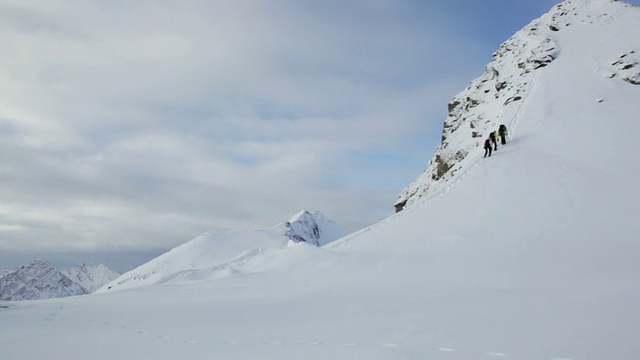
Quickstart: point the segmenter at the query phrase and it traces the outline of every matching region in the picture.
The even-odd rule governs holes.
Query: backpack
[[[507,133],[507,129],[505,125],[503,124],[501,124],[499,128],[500,135],[501,134],[505,134]]]

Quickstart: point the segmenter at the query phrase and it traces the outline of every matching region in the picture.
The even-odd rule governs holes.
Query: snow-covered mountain
[[[327,218],[320,212],[310,212],[305,210],[296,214],[288,221],[269,228],[250,231],[236,231],[217,233],[207,232],[188,242],[175,248],[143,265],[124,274],[98,291],[117,290],[151,284],[190,281],[227,276],[241,271],[250,272],[250,261],[259,258],[285,248],[291,244],[303,242],[316,246],[323,246],[348,234],[350,231]]]
[[[614,86],[622,82],[632,85],[640,85],[640,49],[635,42],[628,42],[623,33],[628,23],[620,24],[621,17],[633,17],[632,13],[638,11],[630,5],[613,1],[564,1],[542,17],[533,21],[501,45],[481,76],[474,80],[448,104],[448,116],[444,123],[441,143],[421,176],[401,193],[395,205],[397,212],[423,198],[445,189],[452,179],[459,177],[477,161],[484,141],[490,132],[498,130],[499,124],[505,124],[513,134],[520,120],[525,116],[529,95],[534,92],[546,67],[562,56],[568,45],[567,38],[578,32],[590,33],[601,29],[608,32],[612,39],[583,39],[584,35],[578,35],[581,40],[579,46],[585,46],[573,61],[586,62],[593,68],[588,70],[608,80],[596,86],[604,88]],[[575,73],[567,70],[563,76],[558,78],[559,82],[570,82]]]
[[[0,279],[0,300],[10,301],[43,299],[63,297],[87,294],[89,291],[80,285],[74,282],[45,260],[39,259],[27,265],[22,266],[8,273]]]
[[[75,267],[61,270],[63,274],[73,281],[86,289],[90,292],[93,292],[120,276],[120,274],[110,269],[106,266],[102,264],[97,265],[93,264],[80,264]]]
[[[0,269],[0,278],[1,278],[6,275],[12,272],[14,270],[8,269]]]
[[[170,282],[172,286],[151,286],[1,309],[0,345],[7,360],[43,358],[55,353],[58,357],[104,359],[123,358],[194,359],[266,359],[522,359],[527,360],[636,359],[640,353],[640,261],[640,224],[637,220],[640,143],[635,139],[640,131],[640,87],[636,82],[640,47],[640,10],[616,0],[565,1],[515,35],[502,46],[489,68],[497,69],[494,79],[485,74],[451,104],[451,113],[444,130],[446,138],[426,172],[405,194],[402,212],[320,248],[303,244],[288,246],[286,222],[274,229],[232,234],[206,234],[119,278],[149,284]],[[478,143],[502,122],[510,128],[510,140],[491,157],[484,159]],[[237,240],[242,245],[230,252]]]

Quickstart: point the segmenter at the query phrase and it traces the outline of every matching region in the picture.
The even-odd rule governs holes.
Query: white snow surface
[[[77,265],[76,267],[61,270],[62,273],[76,283],[79,284],[90,292],[94,292],[106,284],[114,280],[120,276],[120,274],[110,269],[105,264],[83,264],[85,263]]]
[[[459,145],[471,149],[456,174],[439,185],[439,190],[417,200],[399,214],[320,248],[304,242],[283,246],[281,238],[263,230],[233,237],[257,250],[238,272],[212,267],[160,281],[163,275],[151,272],[149,285],[71,298],[0,305],[0,355],[7,360],[47,358],[86,359],[459,359],[637,359],[640,352],[640,225],[636,213],[640,202],[639,177],[640,86],[624,79],[633,77],[634,68],[621,69],[617,61],[637,55],[640,50],[640,10],[622,3],[605,0],[564,1],[563,6],[573,6],[558,24],[560,30],[547,32],[557,47],[557,57],[545,67],[535,70],[517,107],[500,116],[510,127],[511,139],[490,158],[484,160],[479,149],[459,138]],[[173,250],[176,259],[197,245],[206,250],[207,234]],[[189,255],[196,265],[223,256],[216,252],[201,257]],[[215,236],[223,248],[236,246],[224,234]],[[516,62],[501,69],[507,75],[521,71]],[[226,254],[242,263],[250,255]],[[515,34],[525,44],[526,33]],[[492,106],[503,107],[502,99]]]
[[[271,258],[292,244],[303,242],[317,246],[325,245],[346,235],[351,232],[325,217],[322,213],[303,210],[295,215],[288,221],[269,228],[247,231],[233,231],[218,233],[207,232],[188,242],[171,250],[147,263],[122,275],[99,290],[101,292],[125,289],[153,284],[167,284],[199,281],[258,271],[264,262],[269,262]]]

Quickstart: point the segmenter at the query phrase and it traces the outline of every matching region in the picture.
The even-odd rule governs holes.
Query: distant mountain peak
[[[105,264],[87,264],[83,263],[76,266],[77,267],[61,270],[65,275],[75,282],[81,285],[90,292],[93,292],[100,288],[107,283],[117,278],[120,274],[110,269]]]
[[[285,235],[291,240],[295,242],[306,242],[318,246],[326,245],[327,243],[336,239],[332,237],[328,238],[325,237],[324,231],[327,227],[327,223],[336,226],[338,225],[329,220],[321,213],[319,211],[311,212],[303,210],[292,217],[285,225],[287,229]]]
[[[20,267],[8,273],[0,279],[0,300],[16,301],[17,300],[32,300],[63,297],[87,294],[89,291],[82,286],[74,282],[47,261],[43,259],[37,259],[31,263]]]

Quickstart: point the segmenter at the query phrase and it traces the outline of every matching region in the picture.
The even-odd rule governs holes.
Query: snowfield
[[[640,86],[627,81],[640,73],[640,9],[607,0],[566,1],[565,5],[582,4],[563,18],[572,25],[546,31],[557,45],[557,59],[532,73],[517,107],[508,109],[503,100],[486,108],[505,107],[491,127],[504,121],[510,129],[510,140],[485,160],[474,138],[461,145],[470,150],[462,168],[435,191],[381,222],[318,248],[305,242],[274,246],[234,264],[227,273],[197,265],[198,253],[180,258],[180,270],[193,259],[198,276],[181,277],[78,297],[28,302],[3,302],[0,307],[0,356],[8,360],[51,358],[62,359],[478,359],[637,359],[640,355],[640,223],[637,218],[640,201],[640,142]],[[501,70],[518,73],[517,63]],[[526,33],[518,33],[518,42],[527,42]]]

